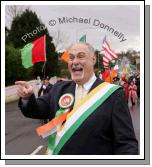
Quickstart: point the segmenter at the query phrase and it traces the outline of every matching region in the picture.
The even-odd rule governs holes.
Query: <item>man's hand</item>
[[[33,87],[29,84],[27,83],[29,82],[23,81],[16,81],[15,84],[18,85],[17,93],[19,97],[24,98],[22,99],[28,100],[33,93]]]

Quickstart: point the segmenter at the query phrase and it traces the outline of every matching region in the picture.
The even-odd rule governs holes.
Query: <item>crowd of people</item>
[[[140,73],[138,72],[136,73],[131,73],[129,77],[128,78],[125,76],[121,77],[117,76],[113,78],[113,84],[120,85],[122,86],[125,94],[125,96],[127,103],[131,103],[132,106],[134,106],[137,102],[138,101],[140,100]]]

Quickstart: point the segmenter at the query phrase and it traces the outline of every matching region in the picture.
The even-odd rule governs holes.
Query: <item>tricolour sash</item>
[[[48,150],[47,154],[52,154],[57,155],[60,151],[64,145],[70,138],[74,133],[81,125],[97,108],[114,92],[119,88],[120,88],[120,86],[104,82],[99,85],[85,96],[69,114],[68,113],[67,119],[62,129],[63,130],[58,131],[56,135],[55,144],[53,152]]]

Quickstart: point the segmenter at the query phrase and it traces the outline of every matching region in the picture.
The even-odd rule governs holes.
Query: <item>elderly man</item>
[[[19,105],[24,116],[32,118],[55,120],[53,123],[58,121],[58,118],[64,116],[64,119],[52,130],[56,129],[49,137],[49,143],[47,153],[50,154],[75,155],[122,155],[129,155],[138,154],[138,146],[133,127],[131,118],[122,88],[119,86],[103,82],[94,75],[94,66],[96,62],[96,58],[94,52],[94,50],[90,44],[84,43],[75,43],[68,50],[69,57],[68,66],[71,76],[72,81],[64,81],[56,83],[48,94],[36,99],[33,93],[33,89],[26,81],[17,81],[16,84],[19,85],[18,94],[20,96]]]

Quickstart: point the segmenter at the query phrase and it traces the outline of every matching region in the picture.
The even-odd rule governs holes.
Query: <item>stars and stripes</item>
[[[99,53],[103,55],[103,62],[104,68],[109,68],[109,62],[113,60],[118,58],[118,56],[115,52],[111,50],[110,46],[106,40],[106,36],[103,41],[102,49],[103,47],[103,50]]]

